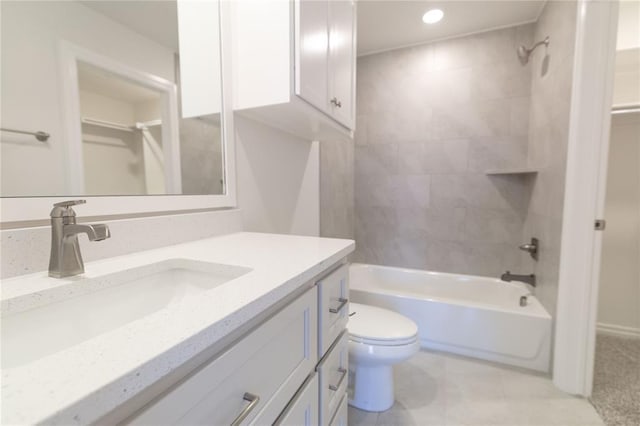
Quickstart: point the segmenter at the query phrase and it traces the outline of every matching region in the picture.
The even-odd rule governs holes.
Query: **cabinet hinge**
[[[600,231],[605,230],[606,226],[606,220],[602,219],[596,219],[595,222],[594,229],[598,231]]]

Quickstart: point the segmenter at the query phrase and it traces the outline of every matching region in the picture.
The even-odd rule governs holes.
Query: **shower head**
[[[543,44],[548,47],[549,43],[549,37],[547,36],[544,40],[536,43],[531,48],[527,48],[523,45],[519,46],[517,50],[517,54],[520,61],[522,65],[526,65],[528,63],[531,53],[539,46]]]

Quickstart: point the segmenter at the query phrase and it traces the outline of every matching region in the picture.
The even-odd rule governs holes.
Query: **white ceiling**
[[[128,0],[124,1],[104,0],[84,0],[80,3],[144,36],[149,38],[166,47],[178,52],[177,0]]]
[[[437,1],[415,0],[411,1],[401,0],[361,0],[357,2],[358,26],[358,55],[362,55],[440,39],[488,30],[537,20],[545,0],[515,0],[499,1],[470,0],[465,1],[443,0]],[[429,25],[422,23],[422,15],[431,8],[438,8],[444,10],[444,18],[436,24]]]
[[[357,4],[358,16],[358,55],[366,54],[444,38],[482,31],[537,20],[545,0],[364,0],[359,0]],[[177,0],[132,0],[124,1],[102,0],[80,0],[82,4],[111,19],[177,52],[178,48],[177,7]],[[432,8],[441,8],[445,14],[441,22],[428,26],[422,22],[422,14]]]

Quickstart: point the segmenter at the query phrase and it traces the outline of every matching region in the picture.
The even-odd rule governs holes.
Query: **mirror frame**
[[[6,197],[0,198],[1,223],[49,220],[49,214],[54,203],[67,199],[86,198],[88,203],[77,209],[78,216],[147,215],[151,216],[156,213],[222,208],[232,208],[237,206],[235,149],[231,74],[230,9],[228,2],[218,1],[220,21],[220,33],[222,104],[221,135],[223,154],[223,166],[225,186],[225,193],[218,195],[162,195],[126,196],[86,196],[82,195],[31,197]],[[77,71],[76,67],[67,68],[68,63],[62,56],[69,46],[67,42],[61,41],[58,50],[60,62],[59,69],[61,84],[75,77],[77,94]],[[67,98],[73,95],[66,86],[62,86]],[[78,60],[86,62],[83,55],[74,61],[75,66]],[[65,140],[69,140],[75,135],[65,134]],[[75,175],[66,169],[67,177]],[[70,129],[65,125],[65,133]],[[65,114],[65,124],[68,120]],[[65,112],[70,110],[65,107]],[[69,165],[65,164],[65,170]],[[76,104],[80,101],[75,99]]]

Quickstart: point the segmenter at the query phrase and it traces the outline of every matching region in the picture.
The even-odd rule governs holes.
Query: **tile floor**
[[[535,425],[539,426],[556,425],[578,425],[583,426],[604,425],[594,408],[587,400],[568,395],[555,388],[549,378],[522,370],[448,354],[422,351],[409,361],[395,368],[396,402],[391,409],[383,413],[369,413],[349,407],[349,426],[424,425]]]

